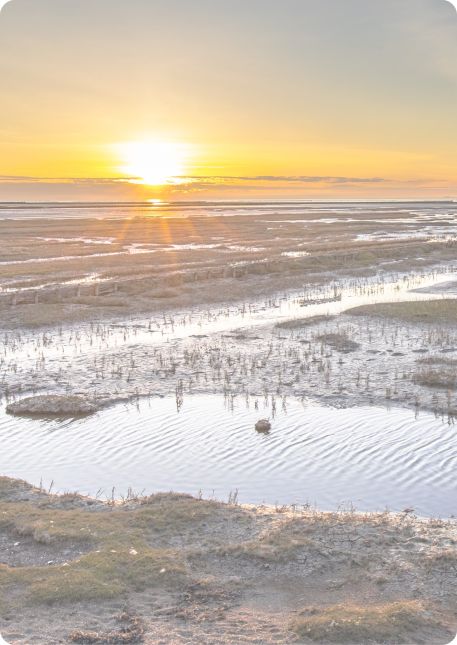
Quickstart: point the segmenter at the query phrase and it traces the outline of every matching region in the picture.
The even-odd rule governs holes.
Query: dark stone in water
[[[257,432],[262,433],[268,433],[271,429],[271,424],[269,420],[265,419],[261,419],[255,424],[255,428]]]

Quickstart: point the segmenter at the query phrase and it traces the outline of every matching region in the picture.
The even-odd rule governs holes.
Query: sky
[[[457,11],[445,0],[166,0],[10,0],[0,14],[0,201],[73,201],[249,199],[457,199]]]

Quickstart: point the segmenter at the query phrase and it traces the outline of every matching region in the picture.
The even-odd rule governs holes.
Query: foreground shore
[[[173,493],[128,499],[120,503],[103,502],[73,494],[51,495],[18,480],[0,478],[0,578],[1,582],[0,631],[9,644],[105,643],[143,642],[152,644],[217,643],[449,643],[457,630],[456,602],[457,528],[456,521],[425,520],[411,516],[407,509],[401,514],[322,513],[311,509],[248,507],[207,501]]]

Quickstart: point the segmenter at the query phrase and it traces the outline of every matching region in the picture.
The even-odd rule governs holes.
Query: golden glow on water
[[[160,141],[141,141],[118,144],[116,148],[122,165],[118,169],[125,175],[131,178],[132,182],[153,186],[161,186],[169,184],[178,184],[182,182],[182,176],[186,174],[189,151],[184,144]]]

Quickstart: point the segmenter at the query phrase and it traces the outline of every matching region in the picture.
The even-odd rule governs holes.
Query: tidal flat
[[[455,542],[457,375],[457,303],[455,204],[303,205],[230,205],[185,207],[179,215],[167,207],[90,207],[69,206],[1,208],[0,235],[5,252],[0,263],[0,427],[3,518],[0,522],[1,632],[14,643],[105,642],[186,643],[247,642],[448,643],[456,629]],[[254,429],[258,419],[268,419],[270,430],[260,434]],[[50,628],[50,615],[60,617]]]

